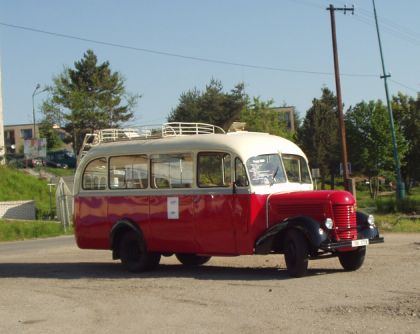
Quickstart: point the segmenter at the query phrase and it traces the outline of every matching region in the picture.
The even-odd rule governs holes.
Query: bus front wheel
[[[308,244],[303,234],[296,230],[291,230],[286,233],[284,243],[284,253],[288,274],[293,277],[300,277],[305,276],[308,266]]]
[[[161,255],[156,253],[147,252],[145,245],[141,237],[136,232],[132,231],[128,231],[122,236],[119,247],[119,251],[122,264],[128,271],[133,272],[139,272],[155,268],[159,264]]]
[[[211,256],[200,256],[195,254],[177,253],[176,256],[179,261],[184,265],[189,266],[197,266],[202,265],[206,263],[210,260]]]

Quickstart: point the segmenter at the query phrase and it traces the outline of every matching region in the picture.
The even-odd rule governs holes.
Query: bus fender
[[[112,251],[112,257],[114,260],[120,258],[119,253],[119,241],[123,234],[127,231],[133,231],[137,233],[140,239],[143,239],[143,235],[139,227],[131,221],[124,219],[125,220],[121,220],[114,224],[111,230],[110,235],[110,248]]]
[[[286,230],[295,229],[301,232],[309,242],[309,249],[316,251],[319,247],[321,243],[327,239],[326,233],[321,229],[318,221],[306,216],[297,216],[295,217],[288,218],[283,221],[272,226],[259,237],[255,244],[255,254],[268,254],[273,251],[282,252],[282,240],[285,235]]]
[[[370,225],[368,221],[369,215],[363,212],[357,211],[356,214],[357,227],[358,235],[358,239],[371,239],[378,238],[379,236],[379,232],[377,228],[374,224]]]

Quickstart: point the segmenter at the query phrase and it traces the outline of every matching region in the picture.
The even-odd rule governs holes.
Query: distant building
[[[279,114],[279,122],[285,122],[287,127],[291,132],[295,132],[296,129],[295,124],[294,111],[295,113],[295,107],[291,106],[287,106],[285,107],[278,107],[270,108],[271,111],[278,112]]]
[[[17,152],[20,148],[24,146],[24,140],[33,138],[33,130],[34,126],[32,122],[31,124],[5,125],[4,126],[4,134],[6,150],[7,153],[13,153]],[[39,128],[37,123],[35,126],[36,133],[39,133]]]
[[[29,124],[4,125],[4,136],[6,151],[6,153],[16,153],[20,150],[23,150],[24,140],[33,138],[33,131],[34,127],[33,123]],[[59,137],[63,140],[70,135],[58,126],[59,125],[54,125],[53,128],[58,133]],[[38,137],[39,135],[39,124],[35,124],[35,130]],[[71,151],[72,151],[71,145],[66,145],[66,148]]]

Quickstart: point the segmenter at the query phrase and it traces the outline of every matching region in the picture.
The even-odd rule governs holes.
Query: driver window
[[[246,172],[245,167],[241,160],[238,158],[236,158],[235,161],[235,182],[236,186],[241,187],[247,187],[249,184]]]

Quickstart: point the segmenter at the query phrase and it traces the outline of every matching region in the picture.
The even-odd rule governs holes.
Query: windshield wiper
[[[272,186],[274,184],[275,180],[275,178],[279,170],[279,166],[277,166],[276,169],[273,174],[270,181],[270,186]]]

